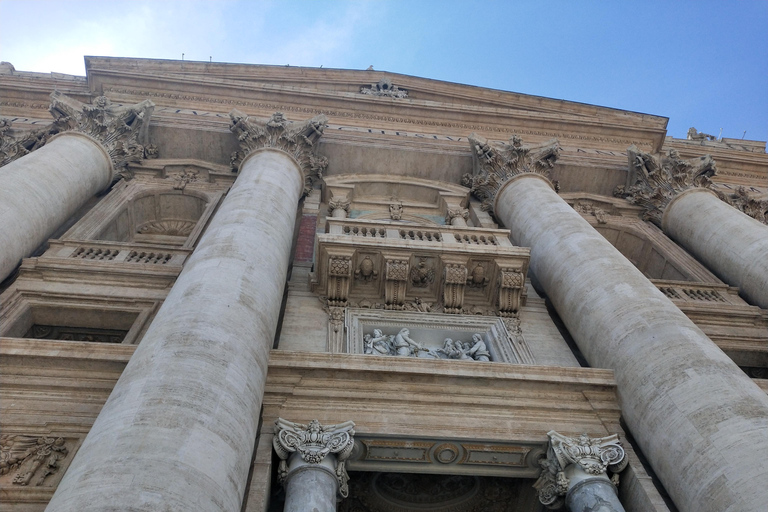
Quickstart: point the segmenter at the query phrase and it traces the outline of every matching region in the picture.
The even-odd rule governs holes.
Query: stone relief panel
[[[49,436],[10,434],[1,434],[0,439],[0,485],[5,488],[18,486],[51,487],[55,486],[72,456],[77,440],[53,435]]]
[[[356,308],[347,308],[344,323],[346,330],[343,351],[348,353],[395,357],[416,357],[426,359],[443,359],[486,362],[491,361],[525,364],[535,364],[529,348],[519,328],[519,324],[499,317],[475,315],[449,315],[436,313],[422,314],[429,311],[429,304],[421,303],[422,311],[411,312]]]

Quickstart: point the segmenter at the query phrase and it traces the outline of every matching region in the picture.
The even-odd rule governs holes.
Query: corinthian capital
[[[55,119],[54,126],[60,131],[74,130],[88,135],[99,141],[108,152],[118,173],[130,163],[142,160],[145,155],[145,147],[148,137],[149,121],[155,105],[149,99],[133,105],[115,105],[105,96],[96,97],[92,104],[84,104],[55,90],[51,95],[51,103],[49,110]]]
[[[645,209],[644,218],[660,226],[664,210],[677,195],[693,187],[710,188],[712,184],[709,178],[715,175],[717,171],[714,159],[709,155],[689,160],[682,160],[676,150],[672,149],[663,157],[657,157],[648,153],[641,152],[633,145],[627,149],[630,177],[635,182],[626,189],[620,186],[615,190],[614,195],[625,198]]]
[[[233,166],[238,166],[243,157],[252,151],[268,147],[279,149],[293,156],[298,161],[305,178],[305,195],[311,191],[313,182],[322,175],[328,164],[327,158],[314,154],[315,144],[322,135],[327,119],[325,115],[318,115],[302,123],[295,123],[286,120],[281,112],[276,112],[268,120],[252,118],[234,108],[230,113],[231,123],[230,130],[238,136],[241,151],[234,155],[232,161]]]
[[[46,143],[49,138],[57,133],[58,129],[52,124],[42,128],[28,131],[15,138],[11,132],[11,121],[4,118],[0,118],[0,166],[7,164],[33,151]]]
[[[507,144],[501,143],[495,144],[474,133],[468,137],[474,158],[474,175],[465,174],[462,180],[462,184],[470,188],[473,194],[483,202],[482,208],[487,211],[492,211],[494,201],[497,193],[505,183],[513,177],[525,173],[534,173],[549,178],[550,173],[559,155],[560,148],[556,138],[539,145],[524,145],[518,136],[513,136]]]
[[[273,446],[280,460],[278,476],[283,483],[295,464],[289,466],[287,462],[292,453],[297,453],[304,462],[310,465],[319,465],[330,454],[335,454],[335,472],[339,485],[339,493],[343,498],[348,496],[348,477],[345,467],[345,461],[350,455],[354,446],[354,423],[350,421],[332,425],[321,425],[318,420],[314,419],[308,424],[295,423],[278,417],[275,423],[277,429],[273,442]]]
[[[575,437],[568,437],[551,430],[548,434],[550,441],[547,458],[540,460],[542,471],[541,476],[534,485],[541,503],[551,509],[557,509],[563,506],[565,496],[572,486],[568,474],[574,472],[569,470],[574,467],[589,476],[607,478],[607,472],[611,471],[615,475],[611,480],[614,484],[618,483],[617,474],[626,468],[627,462],[626,455],[616,434],[600,438],[592,438],[585,434]]]

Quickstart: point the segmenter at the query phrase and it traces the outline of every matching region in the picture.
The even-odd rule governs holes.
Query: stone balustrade
[[[674,302],[693,303],[716,303],[733,305],[738,306],[747,306],[748,304],[738,296],[738,288],[724,284],[706,283],[699,283],[684,281],[652,280],[659,290]]]

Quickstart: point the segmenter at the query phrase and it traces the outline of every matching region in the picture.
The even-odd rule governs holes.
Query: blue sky
[[[668,134],[683,138],[690,125],[711,134],[737,138],[768,140],[768,1],[551,1],[333,1],[252,2],[219,0],[92,1],[0,0],[0,60],[12,62],[17,70],[84,74],[83,55],[179,59],[230,62],[364,69],[373,64],[375,69],[661,115],[670,118]]]

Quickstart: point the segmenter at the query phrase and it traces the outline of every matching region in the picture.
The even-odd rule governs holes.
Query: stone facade
[[[765,142],[712,138],[693,129],[685,140],[665,136],[666,118],[380,72],[88,57],[86,78],[0,69],[0,507],[1,511],[148,510],[274,511],[497,510],[758,511],[768,498],[768,290]]]

